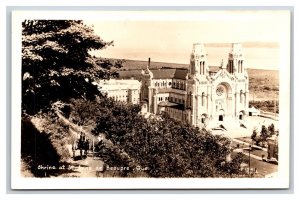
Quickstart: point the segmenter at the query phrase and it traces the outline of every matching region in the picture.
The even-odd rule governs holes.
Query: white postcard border
[[[21,68],[21,22],[25,19],[86,19],[95,18],[95,16],[107,17],[111,20],[119,20],[124,18],[144,20],[149,19],[150,11],[135,11],[131,12],[125,11],[104,11],[92,13],[92,11],[44,11],[40,12],[36,11],[19,11],[13,12],[12,19],[12,112],[11,127],[12,133],[11,138],[12,142],[11,149],[11,185],[12,189],[146,189],[156,189],[201,188],[205,189],[212,188],[218,189],[225,188],[288,188],[289,186],[289,145],[289,136],[280,138],[279,142],[280,152],[279,150],[280,163],[278,167],[278,178],[270,178],[258,179],[254,178],[232,179],[213,179],[209,178],[175,179],[136,178],[132,179],[126,178],[38,178],[25,178],[21,176],[20,168],[21,120],[21,80],[20,76]],[[280,65],[280,132],[286,132],[290,133],[290,110],[285,108],[290,108],[290,33],[283,34],[280,43],[281,54]],[[165,19],[176,20],[178,16],[178,12],[185,12],[183,11],[169,11]],[[157,15],[156,20],[161,20],[165,12],[159,11],[160,15]],[[197,11],[192,11],[193,15],[189,17],[193,18],[197,15]],[[287,13],[286,21],[291,17]],[[142,12],[148,13],[141,17]],[[289,28],[290,24],[289,22],[285,28]]]

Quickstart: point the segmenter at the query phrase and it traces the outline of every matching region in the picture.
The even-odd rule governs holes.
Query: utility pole
[[[251,163],[250,158],[251,147],[252,147],[250,143],[249,148],[249,177],[251,177],[251,170],[250,165],[251,167],[250,163],[251,165],[250,161]]]

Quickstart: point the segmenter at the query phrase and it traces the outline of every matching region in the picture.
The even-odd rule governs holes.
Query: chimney
[[[151,58],[149,56],[148,61],[148,66],[150,69],[150,64]]]

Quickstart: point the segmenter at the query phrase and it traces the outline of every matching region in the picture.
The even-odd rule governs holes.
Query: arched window
[[[216,93],[218,97],[221,97],[225,95],[225,90],[223,86],[221,85],[219,85],[216,90]]]
[[[180,83],[176,82],[176,88],[179,89],[179,84]]]
[[[229,72],[232,73],[233,73],[233,60],[230,60],[229,63]]]
[[[240,90],[240,103],[244,102],[243,101],[243,92],[244,91]]]
[[[205,104],[204,105],[205,101],[205,93],[203,91],[202,95],[202,99],[201,104],[203,107]]]
[[[243,71],[243,60],[241,60],[241,74]]]
[[[203,62],[201,60],[200,65],[200,75],[204,74],[203,73],[203,69],[202,65],[203,67]]]

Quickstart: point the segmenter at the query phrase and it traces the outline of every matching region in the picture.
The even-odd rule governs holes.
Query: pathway
[[[73,169],[70,171],[72,172],[63,174],[60,176],[75,177],[96,177],[103,176],[103,174],[98,172],[103,170],[104,163],[101,159],[97,158],[93,158],[93,155],[89,155],[84,159],[76,160],[69,159],[70,166],[67,166]],[[106,139],[104,134],[101,134],[101,138],[104,146],[119,155],[123,159],[128,161],[130,166],[128,166],[133,168],[140,165],[136,161],[127,154],[127,152],[119,146],[112,143],[110,140]],[[97,137],[93,135],[89,131],[82,129],[82,127],[75,124],[71,122],[67,119],[58,111],[56,111],[57,116],[60,118],[65,125],[69,126],[70,130],[75,138],[77,138],[77,133],[81,132],[85,133],[91,140],[97,141]],[[72,149],[72,145],[70,144],[66,147],[69,149],[70,155],[73,155]],[[107,175],[111,176],[115,175],[113,171],[106,173]],[[143,172],[139,173],[143,176],[147,176]],[[77,151],[76,155],[79,155],[79,151]],[[115,167],[114,165],[110,167]]]

